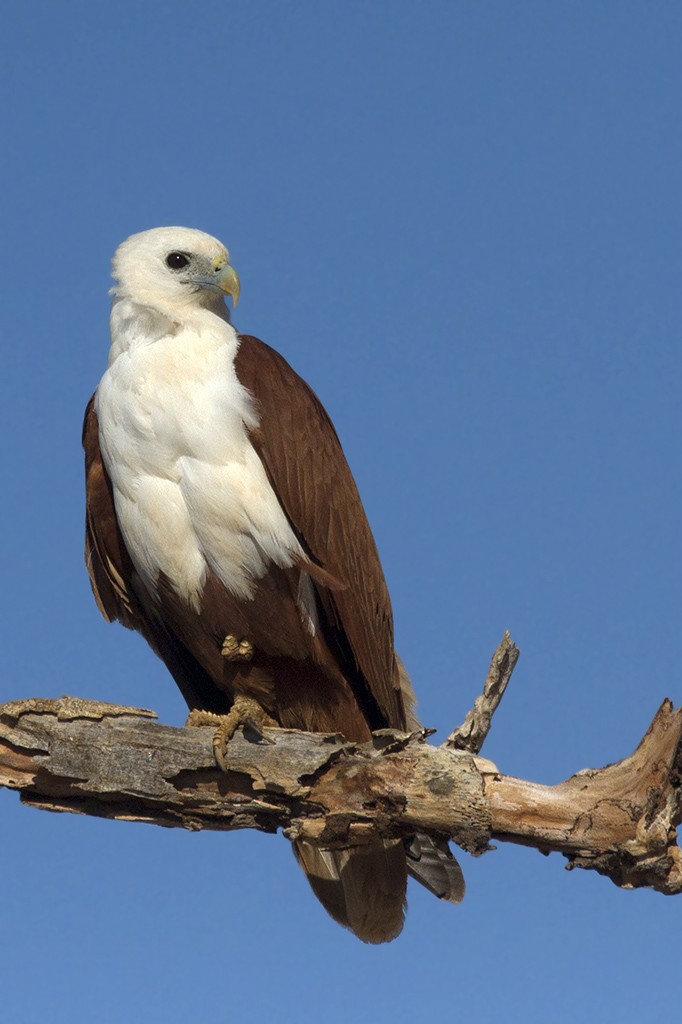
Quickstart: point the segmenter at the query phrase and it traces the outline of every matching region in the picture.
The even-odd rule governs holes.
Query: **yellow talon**
[[[238,640],[234,635],[227,635],[222,642],[221,655],[230,661],[249,661],[253,658],[254,650],[253,646],[248,639]]]
[[[217,765],[225,772],[229,770],[227,759],[227,746],[239,727],[249,728],[256,733],[259,740],[268,743],[275,742],[263,736],[263,729],[279,727],[277,722],[269,715],[256,700],[242,695],[236,695],[231,711],[223,716],[212,712],[195,709],[190,712],[185,726],[217,726],[213,739],[213,750]]]

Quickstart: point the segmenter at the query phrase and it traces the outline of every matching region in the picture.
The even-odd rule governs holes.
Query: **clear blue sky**
[[[373,525],[394,602],[398,646],[415,680],[423,720],[444,738],[470,706],[505,627],[523,653],[484,752],[509,773],[549,783],[631,753],[663,696],[682,703],[679,658],[681,595],[680,355],[682,10],[677,2],[355,2],[33,2],[4,8],[2,52],[3,301],[0,307],[3,567],[1,699],[68,693],[154,707],[164,722],[181,724],[186,711],[173,682],[139,637],[103,622],[94,606],[82,561],[81,416],[108,357],[109,259],[129,233],[166,223],[201,227],[227,242],[243,284],[236,325],[278,347],[319,393],[336,423]],[[650,892],[622,892],[597,875],[564,872],[562,858],[505,846],[475,861],[463,855],[468,898],[456,909],[413,889],[404,935],[389,947],[367,948],[326,919],[281,837],[188,833],[29,810],[7,792],[0,793],[2,1017],[22,1024],[217,1021],[388,1021],[474,1015],[478,1022],[664,1021],[675,1005],[682,903]]]

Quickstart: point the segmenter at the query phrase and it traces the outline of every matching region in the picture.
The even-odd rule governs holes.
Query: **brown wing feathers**
[[[329,640],[338,654],[354,672],[359,701],[367,708],[373,729],[385,725],[404,727],[405,719],[394,658],[392,611],[378,553],[352,476],[333,425],[315,394],[276,351],[254,337],[242,336],[235,364],[239,380],[254,394],[260,415],[260,425],[252,434],[252,440],[285,511],[311,561],[342,583],[343,587],[317,587]]]

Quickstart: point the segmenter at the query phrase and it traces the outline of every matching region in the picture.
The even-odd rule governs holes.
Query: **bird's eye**
[[[168,254],[165,261],[167,266],[171,269],[178,270],[183,268],[189,265],[190,260],[188,256],[181,252],[174,251]]]

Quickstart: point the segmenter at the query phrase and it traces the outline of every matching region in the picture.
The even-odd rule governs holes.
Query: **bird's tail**
[[[315,894],[332,918],[365,942],[375,944],[391,941],[402,931],[406,906],[407,872],[439,898],[455,903],[461,902],[465,889],[462,871],[445,840],[439,841],[420,833],[406,841],[390,840],[344,849],[331,849],[314,846],[304,841],[293,842],[294,852]]]
[[[455,903],[461,902],[465,892],[465,883],[460,865],[449,849],[447,841],[434,839],[424,834],[418,834],[405,841],[405,849],[407,856],[407,867],[409,874],[439,898]]]
[[[391,941],[402,930],[406,905],[407,863],[405,849],[401,840],[387,840],[362,846],[334,850],[315,846],[303,841],[293,843],[296,857],[306,875],[315,894],[333,919],[350,930],[363,941],[374,944]]]

